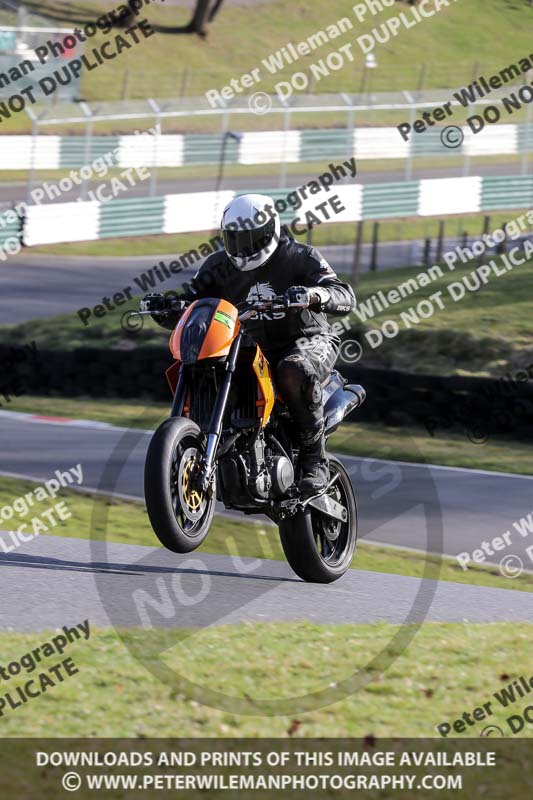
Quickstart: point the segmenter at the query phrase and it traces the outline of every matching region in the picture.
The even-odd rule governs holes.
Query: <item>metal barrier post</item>
[[[467,147],[465,147],[463,142],[461,146],[463,153],[463,176],[468,176],[470,171],[470,157],[469,152]],[[477,108],[475,104],[471,107],[474,114],[477,113]]]
[[[355,247],[353,264],[352,271],[353,285],[355,286],[357,282],[360,265],[362,244],[363,240],[363,229],[364,221],[360,220],[357,224],[357,233]]]
[[[121,100],[126,100],[127,98],[129,83],[129,79],[130,73],[127,67],[124,72],[123,82],[122,86],[121,95]]]
[[[225,156],[229,126],[229,113],[227,109],[225,109],[222,117],[221,140],[221,148],[219,154],[218,172],[215,184],[215,192],[219,192],[222,184],[225,161]]]
[[[188,67],[185,67],[183,71],[182,76],[180,91],[180,99],[183,99],[186,93],[188,85],[188,81],[189,73]]]
[[[88,119],[86,126],[85,144],[83,166],[88,165],[89,164],[92,150],[93,123],[93,116],[89,106],[85,101],[84,101],[79,104],[84,114]],[[87,179],[82,177],[81,199],[85,200],[87,196]]]
[[[409,147],[408,155],[406,159],[405,174],[405,180],[411,180],[413,171],[413,164],[412,147]],[[409,110],[410,116],[410,124],[412,129],[414,125],[416,114],[415,108],[411,105]],[[407,99],[408,103],[413,104],[414,100],[410,94],[406,91],[403,91],[403,96]]]
[[[496,251],[499,256],[507,252],[507,232],[506,227],[507,229],[507,221],[502,223],[501,227],[505,235],[505,237],[501,243],[498,243]]]
[[[423,261],[423,267],[429,267],[430,263],[431,238],[427,237],[424,242]]]
[[[482,234],[481,238],[489,232],[490,228],[490,216],[486,215],[484,217]],[[484,255],[480,254],[477,259],[478,266],[481,265],[484,259]]]
[[[31,108],[27,107],[26,111],[31,120],[32,126],[31,155],[30,168],[28,172],[28,176],[26,196],[26,202],[30,204],[32,191],[34,183],[35,169],[35,156],[37,147],[39,131],[39,122]]]
[[[291,111],[290,107],[286,107],[284,115],[284,129],[283,150],[281,156],[279,184],[279,188],[285,188],[286,184],[287,166],[287,139],[290,123],[290,119]]]
[[[529,170],[529,142],[531,129],[532,111],[531,103],[527,103],[526,116],[524,135],[525,144],[521,165],[521,175],[527,175]],[[526,76],[527,80],[531,83],[531,71],[529,71]]]
[[[436,262],[438,265],[442,260],[444,237],[445,224],[444,220],[440,220],[439,222],[438,241],[437,245]]]
[[[153,148],[152,171],[150,175],[150,187],[149,192],[151,197],[156,195],[157,187],[158,164],[159,146],[160,140],[161,110],[156,101],[151,98],[149,98],[147,102],[155,113],[156,127],[156,131],[153,144]]]
[[[373,230],[372,247],[370,268],[373,272],[377,270],[377,255],[379,235],[379,222],[375,222],[373,226]]]
[[[420,98],[424,86],[427,73],[427,63],[423,63],[421,66],[418,83],[417,92],[417,96]]]

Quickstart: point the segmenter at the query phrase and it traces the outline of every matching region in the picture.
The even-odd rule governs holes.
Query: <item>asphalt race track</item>
[[[3,630],[33,631],[59,628],[89,619],[92,626],[137,626],[146,621],[145,614],[158,627],[203,627],[243,622],[292,621],[306,620],[327,624],[383,622],[398,624],[428,620],[462,622],[533,621],[533,595],[529,593],[433,581],[403,576],[352,570],[336,583],[324,586],[303,583],[296,578],[286,563],[201,554],[178,556],[162,549],[42,536],[11,553],[0,555],[2,612],[1,626]],[[170,584],[176,580],[184,597],[203,597],[197,604],[175,604],[174,613],[161,615],[144,607],[140,600],[140,592],[159,595],[157,580]]]
[[[0,318],[4,324],[15,324],[33,319],[68,313],[75,315],[78,309],[85,307],[93,308],[105,296],[111,297],[130,285],[134,297],[144,294],[134,279],[161,261],[168,262],[176,258],[177,254],[136,257],[93,257],[35,255],[26,250],[0,265]],[[380,270],[413,267],[413,274],[423,270],[423,264],[424,243],[418,240],[408,241],[389,241],[380,243],[378,249],[378,265]],[[355,247],[348,245],[333,245],[319,248],[338,273],[352,274]],[[204,260],[200,259],[195,266],[186,268],[170,279],[153,287],[153,291],[176,289],[191,279]],[[361,248],[360,272],[369,272],[373,246],[364,243]],[[443,241],[443,251],[451,250],[462,244],[461,239],[449,237]],[[431,256],[435,255],[437,241],[433,239]]]
[[[97,258],[41,255],[37,256],[24,251],[4,264],[0,264],[0,318],[4,324],[15,324],[33,319],[68,313],[75,315],[79,308],[95,306],[105,296],[111,297],[128,286],[132,287],[134,296],[144,294],[133,280],[161,261],[167,262],[176,258],[176,254],[126,258],[101,257]],[[384,242],[379,245],[379,265],[381,269],[390,269],[420,263],[423,255],[423,243],[418,241]],[[339,272],[351,272],[355,247],[339,245],[319,248],[321,252]],[[191,279],[203,261],[203,258],[193,267],[189,267],[165,282],[153,287],[153,291],[175,289]],[[371,245],[366,244],[361,247],[361,273],[369,270],[371,258]],[[444,249],[451,249],[460,243],[455,239],[448,239]]]
[[[533,564],[525,549],[533,542],[533,531],[529,538],[521,536],[511,524],[532,512],[533,477],[342,456],[355,486],[359,507],[359,536],[366,540],[454,556],[480,547],[482,541],[489,541],[511,529],[511,546],[486,558],[488,562],[499,564],[503,556],[518,555],[523,561],[525,569],[533,569]],[[82,488],[142,498],[143,465],[149,436],[147,432],[79,423],[67,424],[33,421],[27,416],[1,412],[0,417],[0,435],[3,445],[0,455],[0,473],[28,476],[43,481],[51,477],[56,469],[67,469],[81,462],[84,474]]]
[[[156,195],[192,192],[213,191],[217,180],[216,176],[207,178],[170,178],[160,177],[157,182]],[[221,185],[222,190],[228,186],[237,191],[262,191],[277,188],[279,183],[279,176],[274,174],[227,177]],[[377,170],[368,169],[364,162],[359,162],[356,179],[357,183],[369,184],[387,182],[402,182],[406,180],[406,168]],[[439,167],[419,167],[414,160],[412,174],[409,180],[417,180],[421,178],[448,178],[465,176],[463,162],[453,166]],[[3,182],[0,186],[0,202],[12,203],[25,201],[27,196],[27,183],[15,182],[11,183]],[[517,166],[504,163],[470,164],[470,175],[508,175],[517,171]],[[317,170],[310,169],[300,174],[287,175],[285,181],[288,191],[295,187],[300,186],[316,178]],[[128,190],[128,197],[141,197],[146,195],[146,185],[142,182]],[[70,192],[64,192],[61,197],[61,202],[72,202],[79,197],[79,188],[75,186]],[[88,184],[88,189],[95,188],[107,179],[103,178]],[[34,178],[34,185],[39,185],[40,181],[38,171]],[[165,170],[161,167],[161,176]]]

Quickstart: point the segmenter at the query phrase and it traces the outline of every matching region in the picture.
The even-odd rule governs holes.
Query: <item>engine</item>
[[[256,438],[253,446],[248,454],[249,475],[248,486],[251,493],[263,499],[274,497],[282,497],[294,482],[294,470],[293,465],[287,456],[279,452],[265,442],[265,438],[262,432]]]
[[[237,507],[250,505],[250,494],[254,499],[267,500],[282,497],[294,483],[295,475],[292,462],[278,447],[265,441],[265,437],[262,431],[245,447],[234,448],[219,462],[219,475],[224,487],[226,497],[231,496],[233,504]]]

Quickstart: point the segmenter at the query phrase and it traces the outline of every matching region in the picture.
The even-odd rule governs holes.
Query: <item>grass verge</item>
[[[266,737],[306,736],[325,737],[435,737],[435,727],[491,700],[494,714],[468,728],[463,735],[476,737],[487,723],[499,725],[510,736],[506,718],[522,709],[524,701],[504,710],[491,696],[512,680],[530,674],[533,641],[529,624],[506,623],[475,625],[424,623],[406,651],[394,653],[397,658],[385,672],[367,667],[371,658],[387,648],[398,627],[386,624],[324,626],[304,622],[288,624],[262,624],[215,627],[191,633],[170,630],[130,631],[93,630],[89,640],[75,642],[67,651],[80,672],[20,708],[6,711],[0,719],[0,730],[4,737],[178,737]],[[324,708],[294,715],[268,717],[254,712],[253,697],[282,701],[289,706],[294,699],[348,678],[361,669],[360,677],[370,681],[364,688]],[[1,633],[3,664],[19,659],[54,634]],[[237,715],[202,704],[202,686],[248,702],[250,715]],[[161,683],[144,665],[145,660],[156,662],[165,649],[164,660],[176,672],[176,685]],[[194,677],[194,698],[188,694],[179,676]],[[19,676],[9,682],[9,692],[28,678]],[[38,667],[43,671],[60,659],[49,658]],[[532,726],[526,726],[521,736],[531,736]],[[133,656],[142,648],[142,661]]]
[[[431,278],[420,268],[405,268],[363,274],[357,288],[359,314],[367,302],[366,323],[353,314],[347,322],[352,332],[363,344],[362,365],[444,375],[459,374],[501,377],[506,373],[526,368],[533,364],[533,323],[530,311],[530,300],[533,290],[533,260],[509,269],[501,263],[499,276],[491,272],[486,283],[475,292],[474,264],[456,265],[452,271],[445,266],[432,268]],[[147,344],[167,345],[167,333],[149,321],[141,332],[126,333],[120,326],[121,315],[129,308],[139,308],[134,298],[129,304],[118,306],[101,319],[91,317],[89,325],[83,326],[76,312],[14,325],[0,325],[0,342],[9,345],[35,340],[39,349],[72,349],[85,346],[130,348]],[[376,347],[373,333],[373,346],[366,340],[365,331],[379,328],[387,319],[397,323],[399,333],[393,338],[384,337],[382,344]],[[380,292],[386,295],[394,288],[398,301],[379,312],[369,298]],[[164,290],[180,284],[179,279],[154,287]],[[427,300],[441,291],[440,301]],[[419,313],[416,308],[422,299],[425,303]],[[428,302],[434,312],[428,318]],[[457,302],[459,289],[465,294]],[[95,296],[94,303],[100,303],[103,298]]]
[[[158,32],[121,54],[121,58],[83,75],[80,94],[87,100],[115,100],[121,96],[134,98],[179,96],[183,88],[184,70],[187,66],[187,95],[198,95],[210,89],[219,88],[255,68],[259,68],[261,81],[249,91],[271,91],[276,83],[302,70],[311,78],[310,66],[345,44],[352,44],[352,59],[345,58],[344,67],[314,81],[314,92],[361,92],[362,54],[354,39],[376,26],[376,16],[368,15],[361,22],[344,0],[332,0],[326,5],[307,0],[299,0],[298,5],[279,2],[260,4],[252,9],[224,6],[211,27],[207,40],[201,41],[196,36],[178,35],[172,30],[189,22],[190,10],[182,7],[158,3],[144,9],[141,15],[160,28]],[[378,44],[375,51],[379,65],[370,77],[367,92],[415,90],[425,64],[425,88],[465,85],[479,74],[491,75],[530,52],[527,20],[532,18],[532,11],[524,4],[503,4],[497,0],[471,0],[468,4],[454,4],[434,15],[431,20],[405,29],[387,46]],[[109,2],[79,0],[73,10],[69,4],[48,1],[34,4],[34,12],[51,15],[54,25],[73,26],[95,20],[100,13],[109,12]],[[290,41],[289,31],[297,31],[296,43],[314,35],[315,41],[312,51],[293,65],[283,64],[281,69],[268,70],[262,62]],[[352,27],[333,39],[316,43],[316,33],[348,16]],[[100,33],[91,39],[91,47],[98,47],[117,33],[116,29],[107,34]],[[476,52],[471,57],[471,20],[476,19]],[[397,15],[396,9],[386,9],[382,20]],[[493,36],[496,30],[506,30],[507,36]]]
[[[533,462],[531,456],[531,445],[502,435],[495,435],[483,443],[475,444],[463,433],[458,431],[437,430],[432,437],[424,427],[409,426],[401,427],[368,423],[350,423],[342,426],[330,439],[330,449],[347,455],[417,463],[421,462],[446,466],[499,471],[512,473],[533,475]],[[126,400],[21,396],[12,400],[7,409],[26,413],[82,419],[91,419],[129,428],[154,429],[169,414],[170,400],[168,404]]]
[[[105,540],[127,544],[157,547],[159,543],[152,531],[144,506],[139,503],[84,494],[70,490],[62,490],[56,500],[38,504],[27,511],[23,509],[10,520],[0,522],[4,529],[16,530],[22,523],[26,523],[25,534],[31,535],[33,516],[59,502],[65,502],[71,517],[54,525],[46,517],[40,521],[47,526],[46,531],[39,527],[40,533],[75,538]],[[224,555],[236,558],[259,558],[285,560],[275,527],[238,521],[217,515],[207,540],[198,551]],[[423,553],[370,544],[360,540],[352,568],[376,572],[423,577],[426,557]],[[474,565],[465,572],[453,558],[442,558],[427,556],[440,580],[506,589],[533,591],[533,576],[525,573],[511,582],[501,574],[496,566]],[[36,488],[36,483],[0,476],[0,509]],[[14,550],[13,541],[5,531],[1,536],[0,552]]]

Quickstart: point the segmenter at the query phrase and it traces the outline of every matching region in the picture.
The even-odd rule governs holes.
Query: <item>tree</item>
[[[61,0],[48,0],[46,7],[41,0],[0,0],[0,7],[7,6],[13,10],[17,10],[22,5],[32,12],[63,23],[81,25],[92,22],[91,15],[85,5],[80,5],[75,2],[66,3]],[[195,8],[190,22],[186,25],[174,26],[152,24],[153,29],[158,33],[175,34],[195,34],[201,37],[207,37],[208,27],[220,10],[224,0],[196,0]],[[115,17],[115,26],[121,28],[126,28],[135,23],[137,16],[134,11],[128,10],[128,0],[124,0],[120,6],[123,10],[119,18]]]
[[[196,0],[196,6],[191,21],[188,26],[189,31],[197,34],[203,38],[207,35],[208,24],[212,22],[218,12],[223,4],[223,0]]]

